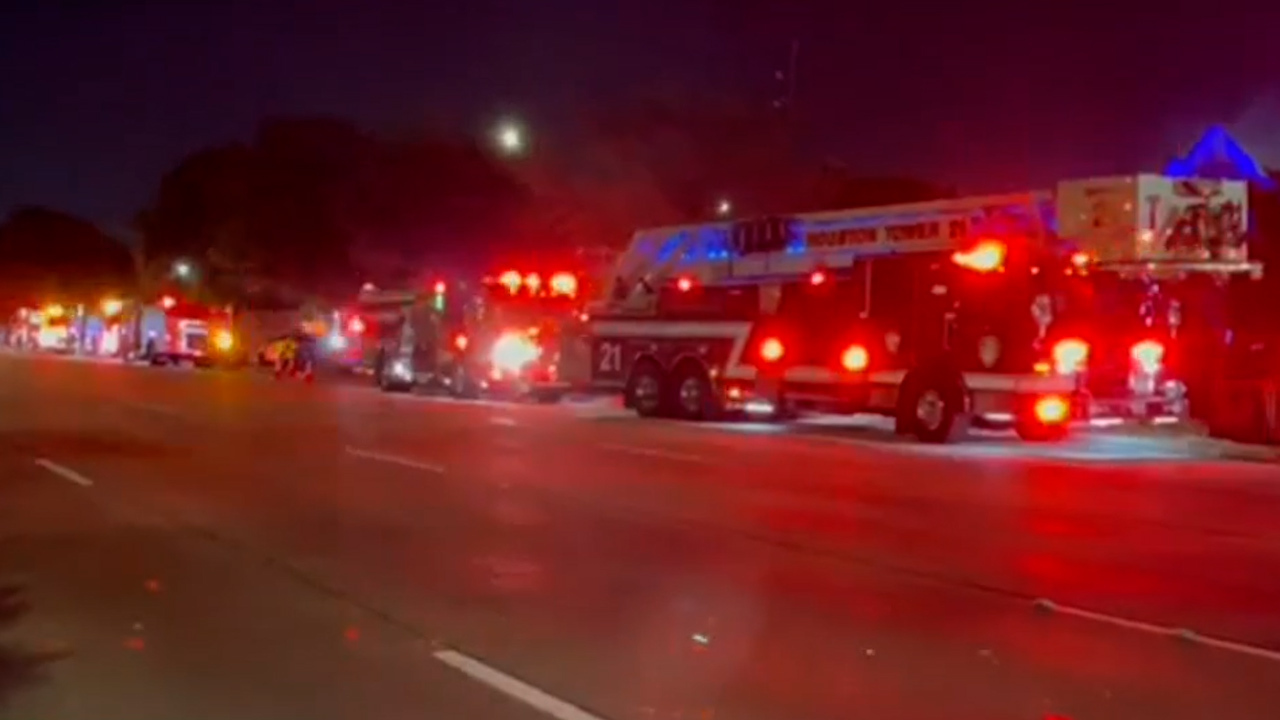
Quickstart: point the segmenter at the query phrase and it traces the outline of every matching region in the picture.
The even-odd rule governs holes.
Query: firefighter
[[[281,339],[277,356],[275,374],[277,378],[282,378],[294,372],[297,360],[299,344],[295,335],[290,334]]]

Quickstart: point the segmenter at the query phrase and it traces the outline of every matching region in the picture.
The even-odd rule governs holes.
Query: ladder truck
[[[1261,264],[1249,261],[1246,243],[1247,191],[1244,183],[1141,175],[1062,181],[1053,190],[641,230],[617,263],[608,299],[591,309],[589,330],[593,389],[621,393],[625,404],[641,415],[695,420],[739,415],[787,418],[808,410],[882,414],[894,418],[897,431],[931,443],[957,439],[971,425],[1014,429],[1026,440],[1059,439],[1075,424],[1178,423],[1188,416],[1188,393],[1183,371],[1195,358],[1178,342],[1230,278],[1261,276]]]

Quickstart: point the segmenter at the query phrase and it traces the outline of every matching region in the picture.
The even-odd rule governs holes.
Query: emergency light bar
[[[525,290],[532,296],[548,295],[554,297],[576,297],[579,291],[579,282],[575,274],[565,271],[554,272],[545,282],[541,275],[535,272],[524,273],[513,269],[502,273],[495,279],[486,279],[486,284],[496,284],[502,286],[513,296]]]

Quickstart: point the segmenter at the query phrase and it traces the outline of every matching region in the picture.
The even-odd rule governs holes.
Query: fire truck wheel
[[[626,406],[635,410],[641,417],[655,417],[661,415],[664,408],[663,373],[657,363],[651,360],[642,360],[636,364],[628,382],[625,393]]]
[[[714,393],[707,373],[701,363],[691,361],[678,364],[672,375],[668,390],[672,396],[666,401],[680,419],[699,421],[713,418],[716,414],[716,405]]]
[[[945,372],[939,371],[909,376],[904,383],[899,408],[899,424],[916,436],[920,441],[930,443],[945,443],[962,439],[967,432],[969,419],[965,406],[965,389],[961,380]]]

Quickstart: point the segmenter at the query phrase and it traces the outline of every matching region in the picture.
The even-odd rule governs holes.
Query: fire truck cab
[[[623,393],[625,404],[640,414],[697,419],[741,414],[783,418],[808,409],[894,416],[898,431],[934,443],[956,438],[971,424],[1014,428],[1026,439],[1059,439],[1074,421],[1102,425],[1128,421],[1175,422],[1188,415],[1187,388],[1179,373],[1186,358],[1178,340],[1200,307],[1188,301],[1223,277],[1262,272],[1259,264],[1248,261],[1245,241],[1247,192],[1243,183],[1141,175],[1062,182],[1055,190],[640,231],[619,263],[610,299],[591,312],[592,386]]]

